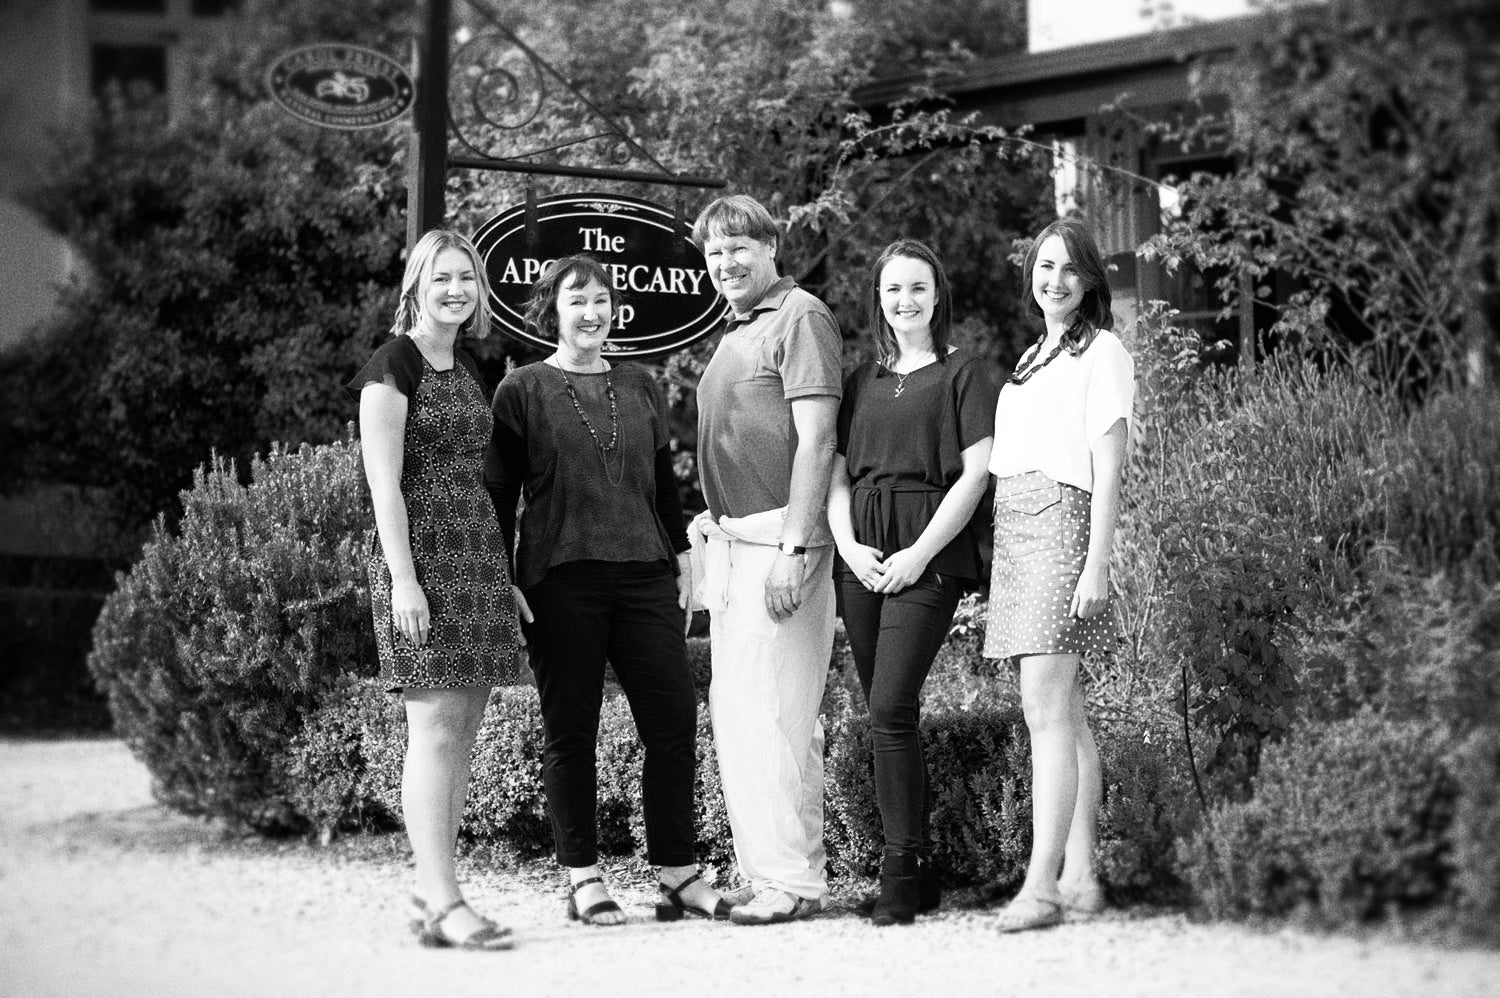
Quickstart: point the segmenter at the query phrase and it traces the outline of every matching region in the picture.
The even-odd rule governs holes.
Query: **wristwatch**
[[[777,544],[778,550],[783,554],[791,556],[805,556],[808,550],[806,546],[791,544],[783,541]]]

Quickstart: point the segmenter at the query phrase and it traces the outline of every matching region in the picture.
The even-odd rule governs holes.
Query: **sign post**
[[[447,168],[449,41],[451,18],[451,0],[423,0],[423,30],[415,43],[416,91],[413,125],[408,147],[408,181],[407,244],[410,249],[427,230],[443,225],[445,215],[444,192]]]

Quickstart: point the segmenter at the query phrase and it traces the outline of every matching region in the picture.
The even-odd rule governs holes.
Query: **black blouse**
[[[879,549],[887,556],[912,545],[931,521],[946,492],[960,479],[963,470],[962,451],[993,433],[999,383],[989,362],[980,357],[956,353],[900,377],[873,360],[863,363],[846,380],[838,420],[837,450],[846,458],[852,489],[851,512],[855,537],[860,543]],[[928,569],[975,583],[982,581],[978,514],[929,563]]]
[[[566,374],[594,431],[590,433],[569,395],[562,371],[550,364],[536,363],[518,368],[503,379],[493,399],[494,433],[485,458],[485,477],[509,551],[515,551],[513,577],[524,590],[540,582],[550,568],[572,561],[644,562],[671,561],[673,553],[688,550],[684,518],[668,445],[665,399],[647,371],[633,364],[616,364],[608,374],[616,394],[616,418],[612,421],[604,374]],[[598,444],[608,445],[618,423],[617,448],[602,454]],[[524,507],[518,521],[517,504],[524,496]]]
[[[413,398],[422,379],[425,361],[420,349],[407,334],[393,336],[379,347],[363,367],[345,386],[351,397],[358,401],[365,386],[371,383],[381,383],[387,375],[391,376],[396,390],[409,398]],[[455,366],[463,368],[477,383],[482,394],[487,396],[488,392],[473,357],[456,345],[453,350]]]

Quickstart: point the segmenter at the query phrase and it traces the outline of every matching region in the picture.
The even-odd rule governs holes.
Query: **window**
[[[165,93],[167,88],[167,49],[161,45],[123,45],[96,43],[90,49],[91,84],[93,91],[97,93],[112,85],[118,86],[126,95],[148,87],[157,94]]]
[[[167,0],[89,0],[89,10],[96,13],[145,14],[156,14],[161,15],[167,13]]]

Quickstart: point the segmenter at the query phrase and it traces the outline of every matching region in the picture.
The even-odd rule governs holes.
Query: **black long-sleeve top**
[[[565,373],[550,364],[538,363],[520,367],[503,379],[493,399],[494,429],[483,472],[512,560],[512,576],[524,590],[540,581],[550,568],[572,561],[648,562],[664,560],[675,568],[674,554],[688,549],[684,517],[668,444],[665,399],[648,372],[633,364],[617,364],[606,374]]]

